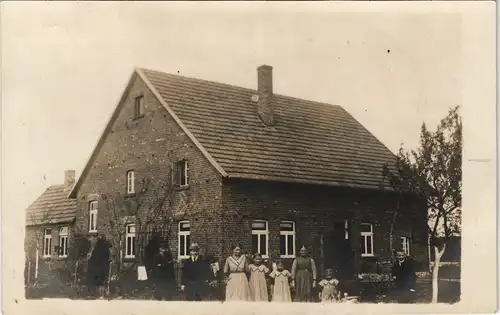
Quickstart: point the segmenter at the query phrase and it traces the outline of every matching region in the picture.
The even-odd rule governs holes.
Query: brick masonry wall
[[[142,205],[137,214],[144,213],[149,206],[157,205],[160,198],[157,193],[163,189],[165,183],[171,184],[171,170],[174,163],[183,159],[189,162],[189,188],[172,191],[171,205],[163,204],[163,210],[174,216],[176,220],[189,219],[194,221],[191,226],[191,240],[199,243],[205,251],[210,253],[217,252],[220,240],[215,237],[209,237],[218,227],[216,218],[221,208],[222,181],[219,174],[195,146],[155,97],[140,78],[135,78],[119,114],[113,124],[112,128],[77,193],[78,212],[76,222],[79,230],[86,232],[89,230],[89,202],[97,199],[99,203],[97,226],[98,234],[110,236],[111,232],[110,225],[113,210],[103,200],[103,196],[114,196],[115,204],[123,217],[132,215],[127,205],[138,203]],[[135,196],[126,196],[126,172],[133,169],[135,173],[135,192],[141,192],[141,181],[148,178],[151,182],[150,190],[138,199],[139,193]],[[134,120],[134,109],[135,99],[139,94],[144,96],[144,117]],[[171,250],[177,254],[177,224],[173,224],[170,238]]]
[[[334,220],[348,219],[350,226],[349,237],[356,265],[360,266],[367,261],[390,259],[391,255],[389,248],[389,231],[396,200],[394,194],[360,190],[332,188],[316,186],[240,180],[231,180],[224,185],[223,192],[224,201],[223,205],[224,217],[223,225],[227,240],[224,245],[224,254],[228,256],[232,244],[240,243],[247,251],[251,250],[251,221],[257,219],[269,220],[269,245],[271,260],[279,257],[279,221],[290,220],[296,222],[296,253],[303,244],[309,249],[321,266],[321,235],[326,236],[331,232]],[[404,212],[398,218],[394,234],[394,248],[399,248],[399,237],[404,235],[412,237],[411,255],[425,266],[427,261],[426,230],[426,213],[414,200],[405,200],[400,204]],[[359,253],[360,247],[360,237],[359,226],[361,222],[371,222],[374,226],[374,242],[375,258],[361,258]],[[287,259],[287,265],[291,265],[291,259]]]
[[[56,246],[59,246],[59,229],[64,226],[70,227],[69,236],[71,238],[72,230],[72,224],[50,224],[52,225],[38,226],[30,226],[26,227],[25,240],[24,245],[26,258],[25,265],[25,282],[28,281],[28,263],[29,265],[29,283],[32,284],[35,280],[36,258],[36,254],[37,244],[39,250],[38,273],[37,281],[43,283],[49,281],[50,274],[54,274],[55,270],[69,269],[68,258],[64,257],[59,257],[59,254],[56,250]],[[44,233],[46,228],[52,228],[52,236],[51,257],[43,257],[44,247]]]

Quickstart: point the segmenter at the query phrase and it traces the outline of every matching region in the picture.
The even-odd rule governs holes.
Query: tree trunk
[[[389,238],[389,244],[390,254],[393,255],[394,245],[394,231],[397,218],[399,210],[400,205],[400,201],[399,197],[398,197],[396,209],[394,211],[392,220],[390,225]]]
[[[324,271],[324,262],[325,264],[324,249],[323,232],[321,232],[320,235],[320,259],[321,263],[320,267],[320,271],[323,275]]]
[[[435,255],[434,260],[434,264],[432,270],[432,303],[438,303],[439,281],[439,267],[441,258],[446,248],[446,244],[441,248],[443,249],[439,250],[438,246],[434,245],[434,251]]]

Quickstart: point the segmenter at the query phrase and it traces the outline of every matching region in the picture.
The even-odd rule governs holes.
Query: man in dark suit
[[[411,258],[407,257],[403,251],[396,251],[396,260],[393,266],[392,271],[392,276],[395,283],[395,290],[396,296],[398,303],[414,303],[416,295],[415,291],[416,281],[415,266],[414,262]]]
[[[186,295],[186,299],[189,301],[201,301],[203,297],[205,289],[206,283],[208,280],[210,270],[209,265],[204,258],[199,255],[199,246],[195,243],[193,243],[190,248],[190,257],[184,261],[181,290],[185,291]]]

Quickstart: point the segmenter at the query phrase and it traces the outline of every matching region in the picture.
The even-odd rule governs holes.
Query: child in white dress
[[[339,287],[339,281],[334,278],[333,271],[332,269],[327,269],[325,272],[325,278],[319,282],[319,287],[321,288],[320,297],[321,302],[326,303],[330,303],[337,302],[341,299]]]
[[[272,302],[292,302],[290,288],[291,274],[288,270],[284,269],[283,261],[279,260],[276,263],[276,269],[271,272],[270,277],[274,279],[274,283],[271,288],[272,292]]]
[[[253,264],[249,264],[250,274],[250,282],[249,280],[251,296],[253,301],[263,301],[268,302],[269,300],[267,284],[266,277],[270,270],[263,264],[263,260],[261,255],[257,253],[253,258]]]

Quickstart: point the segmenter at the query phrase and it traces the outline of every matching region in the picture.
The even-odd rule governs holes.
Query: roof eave
[[[393,187],[382,186],[376,187],[376,186],[353,184],[346,184],[334,182],[329,182],[309,180],[295,179],[279,179],[269,178],[262,176],[247,176],[233,175],[229,175],[225,177],[228,179],[239,179],[248,180],[265,181],[285,183],[294,184],[302,184],[328,187],[347,188],[360,189],[377,191],[384,192],[394,192],[396,191]]]
[[[29,223],[25,224],[25,227],[37,227],[55,225],[67,224],[71,224],[75,223],[76,219],[76,216],[73,217],[59,221],[53,222],[35,223]]]

